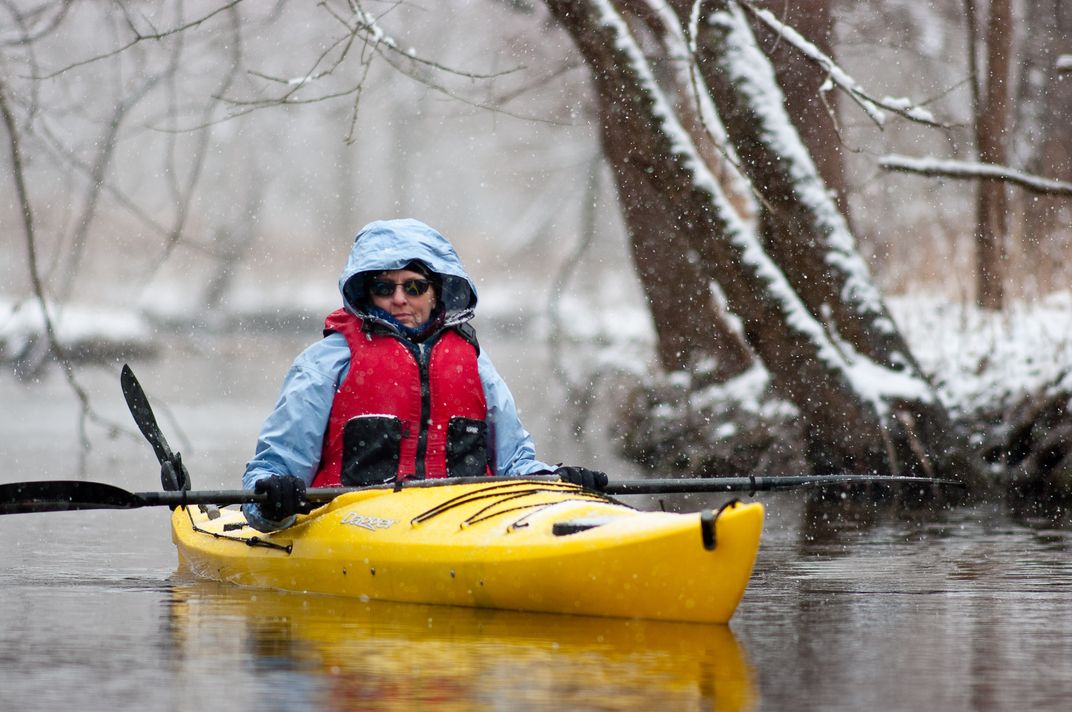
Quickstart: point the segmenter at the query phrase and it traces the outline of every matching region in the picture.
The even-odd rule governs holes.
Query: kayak
[[[640,511],[604,495],[567,483],[520,479],[475,482],[436,481],[434,486],[384,487],[346,493],[298,519],[292,527],[265,534],[250,528],[239,510],[193,506],[176,508],[172,514],[172,534],[181,568],[197,577],[250,587],[351,597],[360,599],[647,619],[727,623],[744,595],[759,546],[763,520],[762,504],[731,501],[721,508],[689,514]]]

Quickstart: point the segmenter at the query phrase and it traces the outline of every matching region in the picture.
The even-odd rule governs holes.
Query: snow
[[[602,24],[614,31],[616,48],[627,56],[640,85],[652,102],[652,114],[671,143],[673,152],[680,156],[696,187],[708,195],[714,212],[722,222],[731,245],[754,276],[758,288],[764,289],[781,306],[786,322],[804,338],[812,342],[819,357],[849,377],[847,364],[818,322],[813,319],[778,267],[764,251],[755,234],[738,218],[715,179],[699,156],[690,138],[677,121],[652,75],[643,54],[633,39],[625,23],[610,4],[604,1],[598,3]],[[746,57],[735,62],[735,68],[742,70],[756,60],[749,50],[755,43],[739,42]],[[735,16],[729,20],[733,25],[747,27],[743,19]],[[723,16],[718,12],[709,21]],[[883,404],[876,402],[874,408],[881,408]]]
[[[926,123],[937,123],[937,120],[931,112],[921,107],[916,106],[912,100],[906,97],[884,97],[879,103],[888,108],[894,108],[904,115],[919,121]]]
[[[810,345],[810,350],[831,369],[841,374],[857,393],[866,397],[876,413],[884,414],[890,399],[932,397],[928,384],[916,374],[891,372],[879,378],[883,368],[859,354],[845,353],[829,338],[824,326],[811,315],[780,269],[767,254],[757,238],[734,211],[688,135],[679,124],[624,20],[606,0],[596,0],[594,4],[601,24],[611,31],[614,48],[624,55],[641,90],[651,102],[651,115],[688,172],[694,186],[707,195],[712,211],[734,252],[749,273],[750,288],[764,291],[781,312],[781,319]],[[813,165],[783,109],[770,64],[759,51],[740,9],[710,14],[706,22],[724,27],[727,47],[724,70],[753,96],[767,139],[780,155],[790,156],[790,171],[824,234],[829,262],[843,273],[845,294],[862,313],[872,314],[872,323],[883,323],[882,306],[865,265],[853,248],[853,240],[827,192],[823,189]]]
[[[746,5],[747,9],[809,58],[819,64],[828,74],[828,80],[843,88],[868,114],[877,125],[882,126],[885,122],[885,114],[877,104],[866,97],[864,91],[857,81],[853,78],[826,54],[791,27],[783,23],[768,10],[755,8]]]
[[[667,4],[658,0],[647,0],[648,10],[658,17],[666,32],[661,38],[667,48],[668,55],[679,59],[673,63],[677,83],[689,107],[696,112],[705,130],[726,159],[727,175],[735,193],[750,204],[749,213],[757,213],[751,189],[746,177],[737,168],[739,161],[734,148],[730,143],[707,86],[697,69],[695,59],[699,2],[694,4],[687,37],[675,11]]]
[[[742,17],[737,17],[730,36],[734,50],[732,70],[736,81],[749,88],[754,95],[754,104],[764,106],[760,117],[763,132],[770,146],[790,167],[794,184],[802,202],[813,216],[824,238],[828,261],[844,276],[846,293],[843,298],[856,304],[861,313],[867,314],[883,328],[882,306],[880,297],[873,284],[870,273],[855,246],[855,241],[832,197],[819,178],[818,171],[784,108],[785,101],[769,63],[755,44]]]
[[[1035,301],[1015,301],[1003,312],[994,313],[928,293],[895,296],[886,300],[892,314],[923,372],[931,379],[943,404],[956,416],[1007,407],[1026,396],[1060,387],[1072,391],[1072,290],[1048,295]],[[579,316],[563,323],[562,337],[573,356],[569,361],[592,378],[613,373],[628,380],[651,379],[655,338],[650,318],[643,309],[631,304],[590,310],[591,301],[564,295],[561,312]],[[690,392],[687,373],[668,374],[667,380],[688,396],[688,402],[663,404],[662,415],[670,418],[677,409],[686,408],[694,412],[711,411],[717,403],[733,403],[735,407],[768,420],[785,420],[794,416],[795,408],[786,401],[770,398],[770,376],[760,364],[729,381]],[[854,381],[878,395],[918,388],[917,378],[907,383],[896,382],[897,373],[855,365]],[[537,316],[531,331],[542,340],[549,334],[545,313]],[[719,439],[733,436],[731,432],[712,432]],[[573,379],[582,379],[586,375],[575,372]],[[497,292],[491,288],[484,290],[489,296]]]
[[[681,157],[693,177],[694,185],[713,196],[723,197],[717,182],[696,150],[691,138],[678,121],[675,114],[651,73],[647,60],[633,38],[624,20],[607,0],[596,0],[595,4],[600,11],[602,23],[614,32],[616,49],[626,55],[641,86],[653,103],[651,113],[659,121],[661,130],[672,144],[672,152]],[[720,210],[719,214],[733,214],[732,210]]]
[[[1015,301],[1002,312],[981,310],[971,305],[955,304],[934,296],[920,295],[890,300],[890,308],[925,372],[931,375],[942,400],[951,411],[966,413],[1008,405],[1025,395],[1048,390],[1059,384],[1072,390],[1072,291],[1051,294],[1034,302]]]
[[[382,43],[393,48],[397,46],[397,42],[383,30],[370,13],[358,8],[355,12],[353,18],[355,25],[354,29],[359,30],[363,30],[369,34],[368,40],[374,45]]]

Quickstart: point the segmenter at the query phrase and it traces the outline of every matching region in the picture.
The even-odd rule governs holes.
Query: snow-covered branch
[[[1033,175],[1016,169],[994,164],[930,158],[915,158],[893,154],[879,159],[879,166],[887,170],[961,179],[995,179],[1015,184],[1029,191],[1042,194],[1065,195],[1072,195],[1072,183],[1055,180]]]
[[[911,121],[937,127],[947,128],[951,125],[937,121],[931,112],[907,98],[898,98],[886,97],[879,99],[873,97],[850,75],[829,56],[791,27],[774,16],[769,10],[758,8],[747,2],[740,2],[741,6],[797,50],[805,57],[826,73],[829,82],[843,90],[849,97],[861,107],[878,126],[884,126],[886,118],[884,110],[898,115]]]

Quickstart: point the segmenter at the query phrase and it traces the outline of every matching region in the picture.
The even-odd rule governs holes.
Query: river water
[[[246,590],[177,576],[166,508],[0,516],[0,710],[405,709],[435,709],[722,710],[1064,710],[1072,708],[1072,532],[1039,522],[1014,521],[999,508],[977,507],[921,517],[884,512],[844,520],[811,516],[800,493],[760,494],[769,515],[751,587],[729,626],[692,625],[394,604]],[[159,360],[132,363],[173,446],[183,452],[196,488],[234,488],[284,369],[301,344],[295,337],[251,336],[240,341],[207,337],[169,338]],[[77,477],[77,418],[68,389],[56,375],[30,388],[0,374],[0,482]],[[501,338],[484,343],[511,385],[545,459],[599,464],[619,478],[637,476],[629,464],[617,462],[595,427],[593,444],[576,444],[561,431],[568,415],[558,408],[543,365],[531,348]],[[138,491],[158,488],[157,466],[150,447],[134,433],[120,395],[117,366],[81,372],[99,416],[126,429],[110,438],[100,425],[88,426],[94,442],[82,476]],[[711,499],[665,497],[667,509],[696,509]],[[652,499],[627,498],[634,506],[658,507]]]

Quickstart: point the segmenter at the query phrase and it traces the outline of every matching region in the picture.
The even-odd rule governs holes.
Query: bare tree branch
[[[156,263],[156,267],[145,280],[147,284],[160,268],[170,257],[182,237],[195,191],[202,175],[212,133],[205,129],[200,132],[199,139],[191,164],[190,174],[185,186],[172,183],[177,209],[175,219],[166,239],[163,253]],[[237,11],[233,4],[227,8],[232,29],[230,43],[232,64],[222,81],[220,88],[216,93],[222,93],[228,90],[238,73],[241,62],[240,22]],[[203,110],[203,123],[207,123],[208,116],[216,109],[211,102],[206,104]],[[178,50],[173,60],[178,64]]]
[[[54,8],[54,14],[39,22],[38,18],[53,9],[52,5],[46,3],[28,12],[20,12],[10,0],[4,0],[3,4],[15,19],[16,23],[22,31],[22,35],[14,39],[0,41],[0,48],[30,46],[36,41],[48,35],[60,25],[74,4],[73,0],[64,0],[58,8]],[[29,25],[34,23],[38,24],[36,28],[31,29]]]
[[[134,35],[133,39],[118,47],[108,52],[69,64],[53,72],[40,76],[34,76],[31,78],[43,80],[51,79],[79,67],[85,66],[106,59],[114,57],[122,53],[141,42],[154,40],[158,41],[198,27],[219,14],[227,11],[239,5],[244,0],[231,0],[222,6],[215,9],[197,19],[168,30],[144,33],[135,28],[127,15],[129,26]],[[126,8],[120,3],[120,7]]]
[[[97,156],[90,169],[87,184],[87,193],[81,214],[76,223],[75,233],[71,241],[71,246],[67,254],[66,266],[59,278],[61,285],[56,293],[57,303],[61,304],[66,301],[72,291],[76,276],[85,251],[91,226],[95,217],[100,196],[106,183],[106,176],[116,148],[118,135],[124,120],[132,109],[157,85],[161,77],[151,77],[135,90],[117,103],[104,134],[96,143],[98,150]]]
[[[65,163],[87,177],[91,176],[93,172],[93,167],[82,160],[78,156],[71,148],[65,145],[60,137],[54,132],[46,119],[35,124],[34,131],[35,136],[41,139],[42,143],[61,163]],[[109,183],[105,183],[102,188],[116,203],[125,209],[140,222],[154,232],[167,235],[168,228],[147,213],[132,199],[113,185]]]

